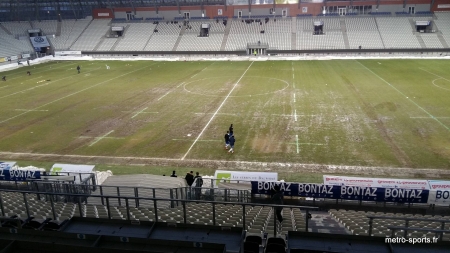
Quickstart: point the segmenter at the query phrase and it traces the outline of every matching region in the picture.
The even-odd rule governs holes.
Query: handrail
[[[368,235],[371,236],[372,232],[373,223],[373,219],[383,219],[400,220],[404,220],[405,222],[405,227],[408,228],[409,222],[410,221],[421,221],[440,222],[441,224],[441,228],[443,231],[445,227],[445,223],[450,223],[450,220],[446,219],[432,219],[416,218],[404,217],[400,217],[386,216],[388,217],[380,216],[374,216],[368,215],[367,218],[369,218],[369,228]],[[404,233],[404,237],[407,238],[407,230],[409,229],[405,229]],[[442,239],[442,234],[441,232],[440,239],[441,241]],[[392,235],[394,235],[394,231],[393,229]]]
[[[232,205],[242,205],[242,225],[245,231],[246,227],[245,217],[246,215],[245,206],[253,206],[271,207],[273,212],[276,207],[289,208],[291,209],[296,208],[306,210],[305,221],[306,225],[305,228],[305,232],[308,232],[308,220],[310,210],[318,210],[317,207],[287,205],[260,204],[256,203],[229,202],[223,201],[188,200],[182,199],[153,198],[151,197],[132,197],[126,196],[94,195],[78,194],[66,193],[40,192],[17,190],[10,190],[6,189],[0,191],[5,192],[13,192],[22,193],[28,219],[31,216],[27,199],[27,194],[39,194],[56,196],[60,195],[78,197],[86,197],[88,196],[93,197],[106,198],[106,205],[109,219],[111,219],[111,214],[109,200],[111,199],[120,198],[125,199],[126,205],[126,214],[127,220],[130,220],[130,208],[128,204],[130,199],[133,200],[149,200],[154,202],[154,221],[158,223],[158,210],[157,201],[178,201],[182,203],[183,213],[183,219],[185,224],[187,223],[186,210],[186,203],[199,203],[212,204],[213,221],[213,225],[216,225],[215,209],[217,204]],[[78,211],[81,217],[83,217],[83,212],[81,198],[78,198]],[[56,219],[55,208],[53,198],[50,198],[51,209],[53,215],[53,219]],[[274,219],[274,236],[277,236],[277,227],[276,225],[277,219],[276,215],[273,215]],[[3,199],[0,193],[0,207],[2,215],[4,215],[3,204]]]
[[[407,238],[407,231],[409,230],[422,231],[439,233],[439,235],[438,240],[441,241],[443,240],[443,233],[450,233],[450,230],[442,229],[432,229],[428,228],[412,227],[393,226],[387,226],[388,229],[392,230],[391,238],[395,237],[395,231],[398,230],[404,230],[405,238]]]

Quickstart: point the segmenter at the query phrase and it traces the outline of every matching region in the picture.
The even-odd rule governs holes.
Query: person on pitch
[[[228,149],[230,145],[229,141],[230,137],[229,132],[228,130],[224,137],[225,141],[225,149]]]
[[[234,153],[234,147],[235,139],[234,135],[231,135],[230,140],[229,138],[230,148],[228,152],[230,153]]]
[[[78,75],[80,73],[80,69],[81,69],[79,65],[77,67]]]

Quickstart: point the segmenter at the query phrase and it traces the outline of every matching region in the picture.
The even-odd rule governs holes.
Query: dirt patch
[[[342,80],[346,83],[349,88],[355,95],[355,97],[359,100],[362,109],[368,118],[372,120],[380,135],[390,148],[392,152],[401,165],[405,167],[412,167],[412,161],[407,155],[397,144],[394,139],[392,139],[389,133],[390,130],[386,127],[384,123],[384,119],[380,118],[377,114],[374,107],[373,107],[368,103],[366,101],[362,95],[356,87],[345,76],[341,76]],[[391,105],[388,103],[384,103],[382,107],[392,108],[396,105]]]

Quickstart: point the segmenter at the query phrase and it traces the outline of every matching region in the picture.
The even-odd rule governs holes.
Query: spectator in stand
[[[195,197],[198,201],[200,199],[201,195],[201,189],[203,184],[203,180],[201,176],[200,177],[199,172],[196,172],[196,176],[194,177],[195,185]]]
[[[273,203],[273,204],[278,205],[283,205],[283,198],[284,194],[283,193],[280,189],[280,187],[279,185],[275,185],[273,189],[274,191],[274,193],[272,197]],[[281,224],[283,220],[282,213],[283,207],[275,207],[276,215],[277,218],[280,224]]]
[[[187,173],[185,177],[185,179],[187,183],[189,186],[190,187],[191,187],[194,181],[193,171],[191,171]]]
[[[177,171],[173,171],[172,175],[169,177],[177,177],[176,172]]]

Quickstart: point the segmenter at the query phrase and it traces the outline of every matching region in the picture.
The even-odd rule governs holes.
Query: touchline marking
[[[106,80],[91,86],[78,91],[60,98],[42,105],[32,109],[35,110],[36,110],[46,106],[64,99],[71,96],[75,95],[79,93],[97,86],[111,81],[129,74],[136,72],[145,68],[149,67],[150,66],[146,66],[130,72],[129,72],[113,78]],[[15,118],[19,117],[29,112],[27,111],[26,111],[22,113],[4,120],[2,121],[0,121],[0,124],[11,120]]]
[[[140,112],[140,114],[147,114],[145,113],[152,114],[157,114],[160,112]],[[120,112],[127,113],[135,113],[135,111],[122,111]]]
[[[89,147],[92,146],[98,142],[102,139],[104,138],[113,132],[115,131],[113,130],[111,130],[111,131],[100,137],[96,137],[96,140],[89,145]]]
[[[214,118],[219,111],[225,103],[231,94],[237,86],[246,73],[250,68],[254,62],[253,60],[251,63],[238,80],[234,85],[233,87],[223,101],[215,112],[202,130],[197,137],[193,143],[185,154],[181,159],[182,160],[184,160],[187,155],[199,139],[203,133],[207,128]]]
[[[296,108],[294,111],[294,118],[296,122],[297,120]]]
[[[47,83],[42,84],[23,90],[13,93],[0,97],[0,98],[4,98],[21,93],[23,93],[30,90],[34,90],[33,89],[48,85],[52,83],[60,81],[74,76],[76,75],[72,75],[60,79],[54,80],[56,81],[51,81]],[[97,69],[95,69],[90,71],[88,72],[91,72],[93,71]]]
[[[41,71],[36,72],[39,73],[40,73],[53,70],[56,69],[68,66],[76,64],[77,63],[73,63],[71,64],[65,65],[49,69]],[[13,77],[15,78],[10,78],[7,80],[11,80],[23,77],[26,77],[26,75],[22,75],[24,76]],[[47,67],[45,66],[38,69],[44,68]],[[36,68],[32,68],[34,69],[30,69],[32,70],[36,70]],[[16,73],[19,74],[21,73]],[[15,75],[14,73],[13,75]],[[28,80],[30,80],[29,78]]]
[[[297,149],[297,155],[299,152],[299,148],[298,135],[296,135],[296,139]]]
[[[295,93],[293,94],[294,98],[294,104],[296,101],[296,97]]]
[[[415,102],[403,93],[394,86],[382,78],[377,74],[358,61],[357,62],[370,72],[376,76],[381,80],[387,84],[395,90],[400,94],[407,98],[409,101],[415,105],[424,112],[432,118],[442,126],[449,131],[450,131],[450,128],[444,124],[437,118],[435,117],[427,111],[422,107]]]
[[[130,118],[133,118],[137,116],[141,113],[147,109],[149,108],[147,107],[138,112],[133,116]]]

